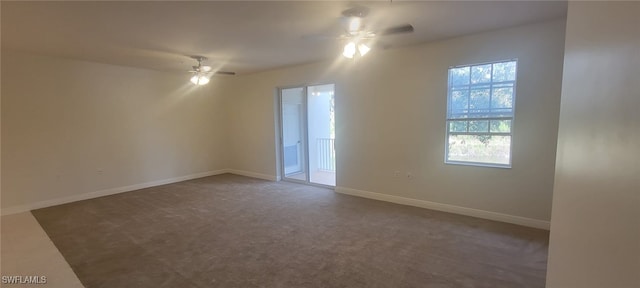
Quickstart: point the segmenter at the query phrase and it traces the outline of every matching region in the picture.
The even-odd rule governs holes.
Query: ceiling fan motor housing
[[[342,14],[345,17],[353,17],[362,18],[366,17],[369,13],[369,8],[364,6],[357,6],[343,11]]]

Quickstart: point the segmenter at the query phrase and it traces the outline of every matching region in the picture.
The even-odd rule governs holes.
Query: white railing
[[[330,138],[317,138],[318,163],[318,169],[322,171],[328,171],[335,172],[336,168],[335,158],[335,146],[334,139]]]

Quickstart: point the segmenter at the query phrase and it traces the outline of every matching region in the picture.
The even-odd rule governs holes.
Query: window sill
[[[512,167],[511,165],[501,164],[484,163],[476,162],[472,162],[452,161],[445,161],[445,164],[449,165],[470,166],[481,167],[492,168],[507,169],[511,169]]]

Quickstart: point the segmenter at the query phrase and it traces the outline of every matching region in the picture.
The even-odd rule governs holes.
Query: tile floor
[[[68,264],[30,212],[24,212],[24,213],[2,216],[0,230],[1,262],[0,271],[3,276],[46,276],[46,284],[5,284],[0,280],[0,287],[19,287],[23,288],[30,287],[50,287],[79,288],[83,286],[74,273]]]
[[[336,186],[336,173],[328,171],[313,171],[311,175],[310,179],[312,183],[321,184],[331,186]],[[288,175],[285,177],[299,180],[304,181],[306,180],[306,173],[297,173],[299,174]]]

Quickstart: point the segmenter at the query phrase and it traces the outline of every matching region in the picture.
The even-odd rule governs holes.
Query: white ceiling
[[[336,57],[340,54],[343,43],[336,39],[323,39],[309,36],[321,34],[339,35],[343,31],[340,22],[340,12],[357,4],[369,7],[371,12],[364,22],[368,29],[378,29],[408,23],[415,27],[415,33],[382,37],[382,41],[395,47],[404,46],[506,27],[565,17],[567,2],[528,1],[490,2],[481,1],[461,2],[408,2],[396,0],[392,2],[371,1],[367,2],[239,2],[1,2],[2,48],[30,51],[55,56],[150,69],[184,71],[195,63],[187,55],[202,55],[208,57],[208,64],[241,74]]]

